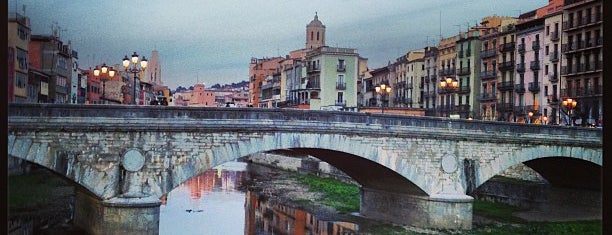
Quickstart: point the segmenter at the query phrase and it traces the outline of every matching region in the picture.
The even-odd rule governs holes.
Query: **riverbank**
[[[570,221],[561,222],[551,214],[542,213],[538,214],[533,211],[526,211],[519,208],[498,203],[490,203],[478,200],[474,202],[473,231],[446,231],[428,230],[405,226],[394,225],[361,217],[354,212],[359,212],[359,190],[357,185],[343,180],[322,179],[316,176],[284,171],[256,164],[248,164],[247,169],[250,175],[244,185],[244,190],[254,190],[271,202],[301,209],[313,214],[320,220],[329,221],[343,221],[359,224],[359,234],[375,234],[379,235],[394,234],[601,234],[601,220],[574,221],[581,217],[572,217]],[[60,177],[41,168],[26,175],[17,177],[9,177],[9,223],[13,222],[13,229],[19,226],[26,230],[13,230],[10,234],[84,234],[83,231],[71,227],[72,208],[74,197],[74,186]],[[537,222],[543,219],[557,222]],[[25,231],[30,227],[30,233],[19,233]]]
[[[273,202],[299,208],[315,214],[318,218],[344,221],[359,224],[364,234],[480,234],[601,234],[602,230],[601,219],[593,219],[592,216],[576,217],[577,212],[566,216],[556,214],[544,213],[532,210],[523,210],[518,207],[510,206],[503,204],[476,200],[474,202],[473,229],[469,231],[444,231],[423,229],[407,226],[394,225],[359,217],[357,213],[350,213],[359,211],[359,201],[358,186],[331,179],[322,180],[316,176],[307,176],[292,172],[283,171],[256,164],[249,164],[249,170],[254,178],[249,189],[255,190]],[[317,186],[312,186],[311,182],[316,182]],[[339,193],[342,197],[334,199]],[[350,202],[357,200],[357,205]],[[569,222],[567,216],[570,216]]]

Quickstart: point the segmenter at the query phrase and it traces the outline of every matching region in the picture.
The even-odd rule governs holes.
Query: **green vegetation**
[[[559,235],[581,234],[582,235],[597,235],[602,234],[602,223],[600,219],[596,221],[581,221],[559,222],[532,222],[521,224],[514,224],[492,225],[473,229],[472,231],[467,231],[461,234],[480,235],[505,235],[524,234]]]
[[[333,207],[340,213],[347,213],[359,211],[359,190],[358,186],[342,182],[341,181],[329,178],[323,178],[311,175],[305,175],[295,174],[294,176],[297,180],[300,183],[308,186],[310,191],[315,192],[319,192],[324,194],[323,204]]]
[[[34,208],[40,205],[46,204],[49,202],[52,191],[59,186],[68,185],[65,181],[47,170],[35,170],[27,174],[15,176],[9,176],[8,183],[8,187],[9,205],[10,209],[21,209]]]
[[[528,222],[518,217],[512,216],[513,213],[521,210],[520,208],[499,203],[475,200],[473,204],[473,208],[474,214],[495,220],[501,222],[495,224],[480,226],[475,226],[471,231],[440,231],[444,233],[462,235],[483,235],[487,234],[494,235],[535,234],[567,235],[572,234],[602,234],[602,220],[588,221],[550,222]],[[294,174],[293,177],[300,183],[308,186],[310,191],[325,194],[323,203],[334,208],[341,213],[346,213],[359,211],[359,190],[358,186],[346,183],[333,179],[320,177],[312,175],[306,175]],[[400,226],[390,225],[379,225],[365,229],[365,234],[388,235],[400,235],[423,234],[418,232],[410,231]],[[306,205],[310,202],[303,200],[298,200],[298,204]]]
[[[495,219],[500,221],[509,222],[526,222],[522,219],[512,215],[513,212],[520,211],[520,208],[500,203],[495,203],[486,201],[476,200],[473,203],[473,213],[482,216]]]

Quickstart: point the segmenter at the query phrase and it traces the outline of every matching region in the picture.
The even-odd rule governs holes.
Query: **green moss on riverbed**
[[[9,176],[8,183],[9,209],[12,210],[34,208],[48,203],[52,199],[51,195],[56,187],[67,185],[65,181],[47,170],[41,170],[39,169],[23,175]]]
[[[521,234],[598,234],[602,234],[602,220],[588,221],[548,222],[528,222],[520,218],[513,216],[514,212],[520,211],[520,208],[503,204],[476,200],[473,205],[473,214],[500,222],[489,225],[482,225],[474,226],[472,230],[468,231],[439,231],[443,234],[473,235],[492,234],[508,235]],[[338,180],[310,175],[306,175],[294,174],[293,177],[301,184],[308,186],[310,191],[321,193],[324,195],[323,203],[334,208],[341,213],[359,212],[359,188],[355,185],[342,182]],[[400,226],[386,225],[368,229],[367,234],[388,235],[431,234],[430,232],[426,233],[420,233],[412,231]],[[307,204],[303,200],[301,203]]]
[[[305,175],[295,174],[294,176],[297,180],[300,183],[308,186],[310,191],[322,193],[324,194],[323,203],[336,209],[340,213],[344,214],[359,211],[359,188],[355,185],[342,182],[341,181],[329,178],[323,178],[311,175]]]

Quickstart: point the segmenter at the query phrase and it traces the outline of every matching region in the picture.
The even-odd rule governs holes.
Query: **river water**
[[[321,221],[314,215],[302,210],[283,205],[274,205],[258,199],[257,193],[247,190],[245,186],[251,177],[247,170],[247,163],[239,162],[229,162],[190,179],[170,192],[166,197],[162,198],[162,205],[160,209],[160,235],[179,234],[221,234],[225,235],[244,234],[352,234],[359,228],[356,224],[344,222]]]

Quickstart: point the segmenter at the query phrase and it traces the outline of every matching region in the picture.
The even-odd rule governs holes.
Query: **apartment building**
[[[543,72],[542,65],[543,58],[544,18],[537,18],[535,19],[520,20],[516,27],[516,39],[518,44],[517,49],[517,72],[519,73],[519,82],[527,86],[527,92],[518,94],[518,104],[521,106],[517,113],[519,119],[525,119],[524,122],[531,123],[540,123],[543,111],[542,106],[545,100],[543,89]],[[520,64],[521,71],[518,70]]]
[[[495,102],[496,98],[495,93],[496,92],[494,82],[488,87],[486,83],[482,84],[480,78],[480,73],[481,69],[480,62],[480,51],[481,47],[480,34],[480,28],[472,28],[465,32],[461,32],[457,37],[456,44],[457,59],[456,79],[458,82],[456,105],[453,112],[463,119],[472,118],[484,114],[490,116],[491,109],[487,109],[484,113],[479,112],[480,101],[491,101]]]
[[[456,60],[457,56],[456,49],[456,43],[457,37],[453,36],[448,38],[444,38],[439,41],[438,50],[438,79],[437,83],[439,87],[440,81],[449,78],[456,80]],[[452,113],[454,109],[456,102],[455,93],[448,91],[444,89],[438,89],[437,104],[436,103],[437,112],[436,116],[449,117]]]
[[[561,111],[566,123],[572,122],[578,125],[596,125],[603,121],[602,103],[603,65],[603,53],[602,49],[603,41],[603,1],[599,0],[564,0],[563,21],[562,25],[561,52],[563,55],[561,61],[561,99],[571,98],[576,100],[578,104],[570,117],[568,114],[568,110],[562,106]]]
[[[267,76],[270,76],[277,71],[280,61],[284,59],[281,57],[273,57],[271,58],[251,58],[249,69],[249,88],[250,94],[249,101],[250,105],[255,106],[259,105],[259,100],[260,88],[263,84],[264,80]]]
[[[405,90],[405,99],[399,100],[406,104],[408,108],[420,108],[420,105],[418,105],[418,101],[424,88],[425,84],[425,76],[426,74],[424,61],[425,49],[421,49],[408,52],[406,56],[407,58],[407,64],[406,68],[407,72]]]
[[[561,88],[560,83],[561,40],[561,30],[563,15],[563,0],[552,0],[548,6],[542,9],[538,9],[538,13],[543,14],[544,16],[544,40],[543,81],[544,93],[545,98],[542,104],[543,109],[542,116],[543,124],[559,124],[560,122],[559,108],[561,104],[560,93]]]
[[[429,115],[433,116],[435,113],[436,95],[436,91],[438,84],[438,47],[428,47],[430,46],[424,48],[424,54],[425,74],[424,87],[420,90],[419,104],[420,108],[423,108],[427,110]]]
[[[395,76],[394,73],[394,66],[390,63],[386,66],[381,67],[379,68],[373,69],[368,73],[372,76],[365,81],[366,85],[366,97],[370,97],[369,98],[366,103],[365,107],[391,107],[390,104],[392,104],[389,97],[394,97],[395,90],[396,89],[392,87],[390,94],[381,95],[376,93],[375,87],[379,87],[383,84],[387,86],[391,85],[391,78]]]
[[[15,102],[19,103],[32,102],[36,102],[38,98],[40,84],[35,84],[28,89],[28,68],[29,62],[28,58],[29,48],[29,42],[31,34],[30,21],[28,17],[15,13],[11,13],[8,20],[8,75],[7,83],[8,91],[8,102]]]
[[[309,97],[303,97],[309,100],[310,109],[319,110],[356,110],[357,106],[357,81],[359,73],[359,56],[356,49],[346,48],[339,48],[324,46],[306,52],[306,78],[305,82],[306,88],[310,88]]]
[[[64,44],[60,39],[56,30],[53,35],[32,35],[30,39],[29,46],[28,56],[30,59],[30,65],[49,75],[50,79],[48,88],[48,102],[53,103],[70,103],[70,96],[72,69],[72,55],[74,54],[70,44]]]

